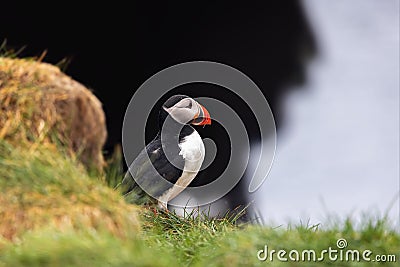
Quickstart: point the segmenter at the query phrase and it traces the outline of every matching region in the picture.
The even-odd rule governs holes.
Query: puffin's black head
[[[159,121],[160,119],[160,125],[162,125],[169,114],[177,123],[184,125],[186,124],[199,125],[211,125],[211,119],[208,111],[201,105],[193,99],[187,96],[183,95],[175,95],[171,97],[164,103],[160,112]]]

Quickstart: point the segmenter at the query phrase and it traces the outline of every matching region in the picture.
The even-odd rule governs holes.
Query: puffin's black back
[[[140,204],[151,202],[153,200],[147,193],[156,197],[161,195],[173,185],[182,174],[185,161],[181,155],[179,155],[179,149],[178,145],[167,144],[169,154],[176,155],[167,159],[163,147],[162,147],[160,135],[156,135],[158,136],[146,146],[130,166],[128,171],[125,176],[120,188],[122,192],[126,197],[127,201],[131,203]],[[160,176],[167,181],[171,183],[171,185],[158,179]],[[148,189],[146,194],[142,189],[143,187]],[[138,187],[138,182],[142,186]]]

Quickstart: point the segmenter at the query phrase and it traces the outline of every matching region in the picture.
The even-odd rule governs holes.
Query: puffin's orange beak
[[[201,125],[211,125],[211,118],[209,113],[206,108],[204,108],[201,104],[200,106],[203,112],[203,121],[198,124]]]
[[[197,125],[211,125],[211,118],[209,113],[206,108],[199,104],[200,109],[201,109],[199,114],[194,118],[192,123],[190,124]]]

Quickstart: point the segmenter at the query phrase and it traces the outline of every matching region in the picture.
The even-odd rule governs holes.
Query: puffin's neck
[[[177,136],[179,136],[179,141],[192,134],[195,130],[192,126],[179,124],[178,122],[172,121],[174,122],[169,122],[167,127],[164,127],[163,132],[164,137],[166,141],[171,140],[176,140]],[[160,123],[160,129],[157,136],[161,138],[161,131],[163,123]]]

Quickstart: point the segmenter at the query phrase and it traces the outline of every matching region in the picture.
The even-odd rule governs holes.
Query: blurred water
[[[289,219],[295,222],[310,220],[314,223],[327,221],[328,213],[343,216],[351,215],[355,219],[359,219],[363,212],[384,214],[391,204],[393,205],[387,215],[399,225],[399,1],[395,0],[340,0],[334,1],[322,0],[305,0],[303,2],[320,49],[319,57],[311,64],[308,71],[309,81],[303,90],[296,90],[286,98],[287,119],[278,137],[278,148],[274,164],[269,177],[257,194],[256,202],[265,220],[286,223]]]

